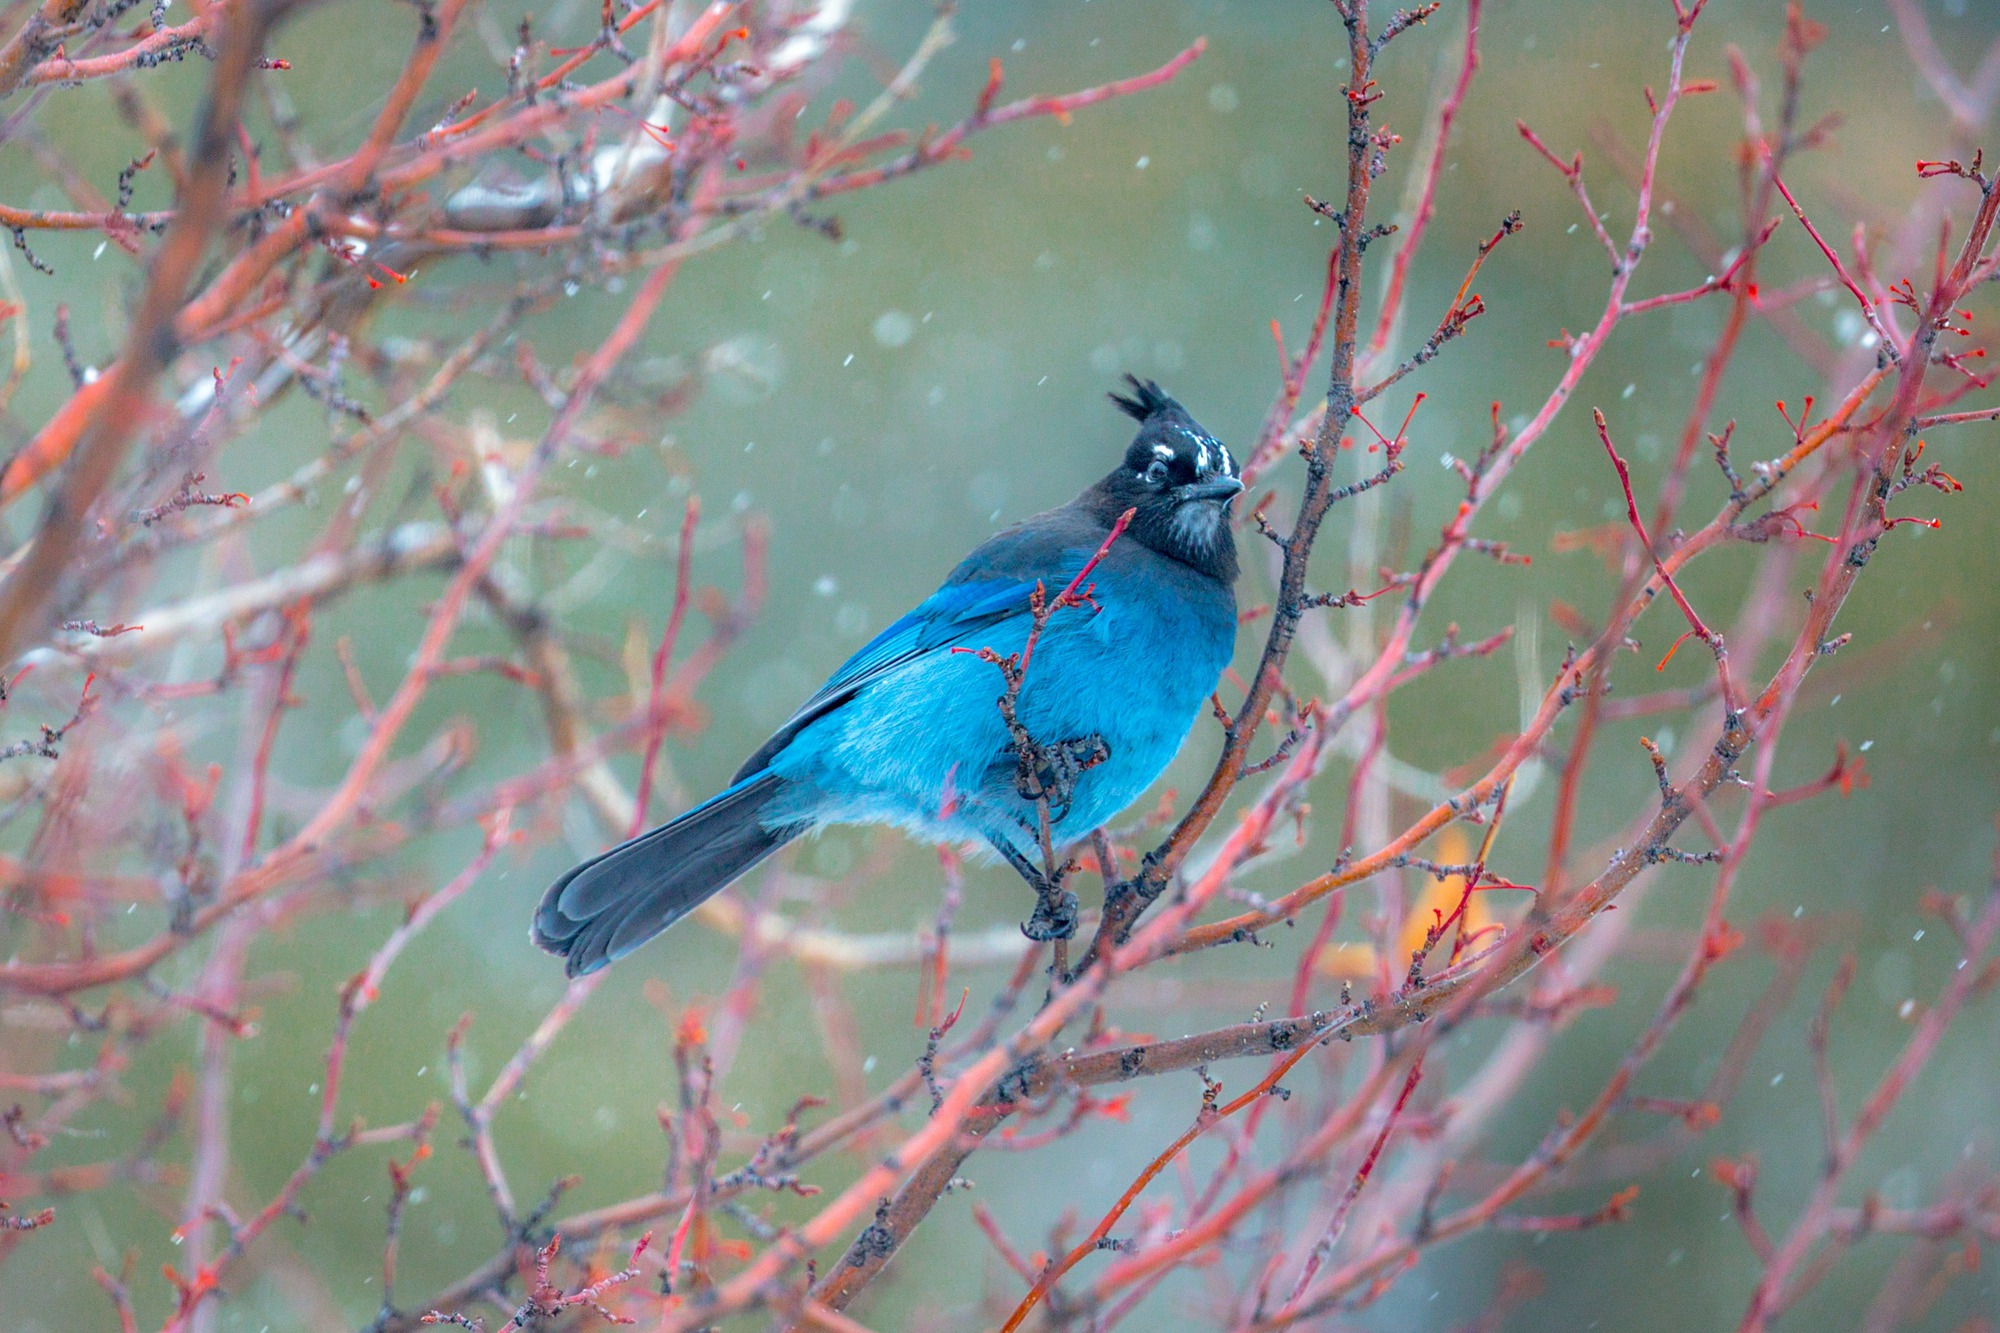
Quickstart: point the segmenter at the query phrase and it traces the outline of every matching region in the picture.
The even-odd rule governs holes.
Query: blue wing
[[[737,772],[738,782],[762,769],[802,728],[848,700],[868,684],[929,653],[969,645],[1008,620],[1029,615],[1033,592],[1039,580],[1001,577],[949,583],[889,626],[851,657]]]
[[[994,627],[1029,615],[1032,593],[1039,582],[1054,597],[1101,544],[1109,529],[1105,521],[1086,508],[1074,504],[1035,517],[995,535],[965,558],[933,595],[885,629],[853,656],[738,770],[737,782],[757,773],[805,726],[847,701],[863,688],[920,657],[953,647],[979,647],[992,640]],[[1117,563],[1122,553],[1115,547],[1106,562]]]
[[[802,708],[809,711],[833,694],[846,694],[915,657],[944,647],[959,646],[968,635],[991,627],[1014,616],[1028,614],[1035,581],[989,580],[949,585],[891,624],[848,660]]]

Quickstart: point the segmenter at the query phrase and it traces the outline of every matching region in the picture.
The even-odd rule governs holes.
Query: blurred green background
[[[645,339],[640,375],[703,374],[693,407],[660,425],[660,449],[563,470],[555,488],[647,535],[641,553],[535,552],[567,624],[602,637],[592,692],[623,690],[615,653],[630,616],[658,634],[683,496],[703,497],[697,578],[735,587],[738,524],[755,515],[771,525],[769,605],[701,694],[709,728],[668,743],[672,802],[705,796],[822,677],[996,528],[1066,499],[1109,465],[1128,433],[1101,395],[1123,371],[1156,377],[1223,439],[1249,440],[1277,384],[1271,320],[1298,346],[1318,293],[1329,237],[1298,197],[1337,191],[1337,26],[1322,0],[971,4],[898,125],[956,120],[1000,55],[1011,95],[1082,87],[1156,66],[1200,34],[1208,53],[1166,89],[977,137],[972,160],[837,202],[847,240],[779,226],[688,265]],[[1869,789],[1773,814],[1729,915],[1830,913],[1860,972],[1833,1032],[1838,1085],[1849,1114],[1909,1031],[1898,1007],[1935,994],[1958,954],[1917,897],[1985,883],[2000,800],[1999,428],[1976,425],[1930,442],[1966,495],[1910,494],[1904,512],[1942,515],[1943,530],[1898,529],[1840,622],[1856,645],[1815,677],[1784,740],[1781,782],[1822,773],[1838,740],[1866,748]],[[1643,141],[1642,85],[1664,82],[1668,4],[1504,0],[1489,5],[1482,55],[1410,300],[1413,328],[1444,309],[1475,246],[1514,208],[1527,230],[1496,253],[1477,284],[1491,313],[1411,386],[1430,394],[1384,516],[1424,544],[1462,492],[1438,457],[1480,447],[1494,399],[1506,416],[1534,411],[1563,365],[1548,339],[1596,319],[1609,273],[1562,182],[1516,135],[1522,117],[1559,153],[1583,148],[1597,202],[1622,238],[1633,201],[1594,135]],[[1706,1162],[1755,1152],[1767,1225],[1785,1228],[1821,1164],[1805,1024],[1838,949],[1818,958],[1715,1131],[1648,1175],[1628,1223],[1550,1238],[1492,1232],[1434,1252],[1354,1327],[1453,1329],[1486,1308],[1507,1263],[1531,1263],[1548,1285],[1506,1328],[1663,1330],[1734,1326],[1756,1268]],[[1431,770],[1465,765],[1517,724],[1517,676],[1546,679],[1566,637],[1544,614],[1554,599],[1599,616],[1614,585],[1597,556],[1552,551],[1551,533],[1602,524],[1622,509],[1587,413],[1601,404],[1645,487],[1676,436],[1723,305],[1713,301],[1632,321],[1477,529],[1535,557],[1529,568],[1463,561],[1428,616],[1425,643],[1454,621],[1474,638],[1517,623],[1538,645],[1433,672],[1390,710],[1395,753]],[[651,1189],[664,1156],[653,1107],[672,1096],[671,1028],[640,993],[656,977],[678,1003],[728,987],[735,947],[687,925],[621,967],[536,1069],[496,1130],[519,1194],[579,1172],[567,1209]],[[495,868],[403,958],[359,1031],[346,1111],[385,1124],[444,1096],[443,1036],[467,1010],[476,1087],[562,993],[560,968],[528,947],[525,917],[544,883],[599,838],[579,805],[558,840]],[[968,1217],[982,1199],[1023,1247],[1041,1247],[1063,1207],[1093,1219],[1196,1108],[1193,1074],[1137,1086],[1129,1126],[1100,1124],[1030,1156],[984,1154],[856,1314],[878,1328],[978,1328],[981,1291],[1017,1291]],[[258,1035],[235,1049],[235,1201],[254,1207],[275,1191],[308,1147],[335,992],[399,919],[384,905],[316,919],[256,945]],[[1918,189],[1911,162],[1952,153],[1945,112],[1913,72],[1881,0],[1810,6],[1832,35],[1809,65],[1805,119],[1842,112],[1834,142],[1789,173],[1814,213],[1892,224]],[[218,1328],[359,1328],[376,1311],[386,1178],[378,1149],[339,1159],[305,1194],[310,1225],[281,1224],[240,1273]],[[1615,968],[1619,1001],[1572,1024],[1479,1155],[1506,1164],[1530,1152],[1557,1112],[1594,1096],[1672,978],[1712,873],[1690,867],[1656,879]],[[60,1198],[58,1224],[23,1241],[0,1276],[0,1325],[24,1333],[112,1324],[88,1270],[136,1247],[143,1319],[164,1315],[172,1188]],[[1988,1007],[1969,1013],[1853,1177],[1907,1207],[2000,1149],[2000,1046]],[[277,759],[279,821],[342,770],[360,740],[330,644],[347,632],[379,693],[401,675],[436,580],[355,593],[321,616]],[[1772,0],[1714,0],[1698,28],[1688,72],[1726,90],[1688,101],[1670,130],[1664,184],[1719,235],[1737,233],[1734,153],[1742,122],[1722,51],[1734,42],[1774,87],[1783,7]],[[407,14],[373,0],[320,8],[278,36],[302,118],[327,149],[358,139],[402,56]],[[816,1004],[794,968],[776,964],[719,1097],[758,1132],[831,1081]],[[139,273],[91,240],[35,239],[57,277],[21,272],[42,341],[13,416],[31,428],[67,389],[46,330],[55,301],[69,302],[83,355],[106,360]],[[1155,972],[1112,1009],[1130,1027],[1174,1036],[1281,1001],[1300,936],[1267,951],[1233,950]],[[494,1252],[497,1230],[448,1113],[405,1232],[399,1299],[415,1303]],[[839,832],[784,863],[797,897],[883,846],[889,869],[827,912],[850,929],[914,929],[937,910],[936,857],[889,835]],[[531,766],[545,746],[536,710],[516,686],[476,676],[442,683],[409,734],[464,715],[481,727],[471,784]],[[1695,1096],[1772,966],[1750,951],[1719,970],[1639,1091]],[[1739,418],[1738,460],[1776,455],[1790,439],[1770,404],[1828,390],[1773,334],[1751,332],[1715,416]],[[1461,39],[1454,5],[1384,58],[1382,118],[1409,140],[1377,197],[1394,207],[1441,55]],[[1585,873],[1652,786],[1632,727],[1614,727],[1587,784],[1575,867]],[[920,1053],[909,972],[842,977],[876,1087]],[[324,447],[320,410],[295,398],[210,468],[211,487],[252,492]],[[38,116],[46,134],[102,186],[137,150],[93,88],[57,93]],[[49,1160],[95,1160],[124,1140],[192,1052],[193,1028],[158,1044],[129,1080],[138,1105],[93,1111]],[[430,266],[377,327],[417,338],[468,325],[446,299],[465,284],[512,282],[517,260]],[[932,20],[925,4],[861,0],[859,55],[833,94],[866,96]],[[1855,1327],[1905,1241],[1865,1242],[1784,1326]],[[463,87],[496,85],[516,13],[495,7],[444,63],[419,122]],[[597,343],[623,299],[588,287],[522,333],[553,366]],[[1323,777],[1310,849],[1252,875],[1249,888],[1280,892],[1332,856],[1345,766]],[[1984,0],[1915,0],[1966,66],[2000,34]],[[1510,879],[1538,877],[1551,787],[1514,810],[1496,860]],[[1021,919],[1026,895],[1005,869],[973,869],[960,929]],[[527,391],[462,389],[451,406],[533,439],[547,419]],[[1726,622],[1756,553],[1730,550],[1702,563],[1687,591]],[[1914,1327],[1947,1328],[2000,1307],[1991,1268],[1958,1280]],[[1664,225],[1636,288],[1641,295],[1695,284],[1705,269]],[[48,207],[61,199],[18,143],[0,150],[0,198]],[[1464,1079],[1494,1037],[1475,1023],[1445,1042],[1430,1079]],[[1768,286],[1820,271],[1799,229],[1786,227],[1767,261]],[[307,510],[259,528],[249,551],[278,562],[315,530]],[[1641,693],[1672,630],[1656,612],[1620,688]],[[409,873],[441,883],[471,850],[465,838],[430,842]],[[597,6],[567,2],[537,21],[552,41],[593,31]],[[1129,1326],[1169,1328],[1202,1279],[1172,1284]],[[1591,1209],[1624,1180],[1586,1177],[1536,1210]],[[1207,772],[1215,737],[1202,730],[1167,781],[1186,789]],[[1345,587],[1346,514],[1325,534],[1323,586]],[[1712,514],[1722,487],[1698,462],[1688,522]],[[199,65],[159,74],[172,105],[192,105]],[[1832,298],[1803,308],[1814,329],[1851,337]],[[1663,1124],[1628,1114],[1607,1141],[1653,1140]],[[505,636],[474,621],[462,651],[503,650]],[[858,1164],[835,1157],[807,1174],[837,1187]],[[1693,685],[1706,665],[1690,652],[1664,678]],[[977,1006],[1001,978],[963,971]],[[1189,1154],[1199,1176],[1220,1149],[1207,1141]]]

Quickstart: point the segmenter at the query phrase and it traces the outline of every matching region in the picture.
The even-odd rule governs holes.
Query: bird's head
[[[1142,424],[1119,466],[1093,487],[1088,500],[1111,521],[1128,509],[1136,510],[1129,531],[1135,541],[1228,583],[1237,576],[1237,556],[1228,513],[1230,503],[1243,487],[1231,452],[1198,424],[1181,405],[1152,382],[1127,375],[1131,396],[1112,393],[1112,402]]]

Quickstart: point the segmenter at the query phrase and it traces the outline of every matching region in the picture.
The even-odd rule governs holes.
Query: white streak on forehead
[[[1177,434],[1194,446],[1196,471],[1198,475],[1206,476],[1212,472],[1214,464],[1210,448],[1211,441],[1204,434],[1182,427],[1176,427]]]
[[[1156,442],[1152,447],[1153,454],[1157,460],[1163,463],[1170,463],[1174,456],[1174,451],[1170,446]]]
[[[1237,466],[1232,454],[1225,445],[1204,434],[1182,429],[1179,433],[1195,446],[1197,473],[1204,477],[1219,475],[1234,477],[1238,476]]]

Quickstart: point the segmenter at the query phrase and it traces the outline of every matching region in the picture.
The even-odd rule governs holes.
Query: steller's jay
[[[1141,426],[1119,466],[1068,504],[1006,529],[976,548],[935,593],[864,646],[743,765],[728,789],[674,819],[571,869],[546,891],[532,922],[532,939],[578,977],[625,956],[791,839],[832,824],[891,824],[934,842],[986,841],[1039,890],[1043,902],[1025,930],[1036,939],[1065,936],[1074,929],[1075,902],[1041,873],[1040,791],[1056,846],[1080,840],[1135,800],[1172,760],[1233,654],[1237,557],[1227,507],[1243,487],[1230,452],[1155,384],[1128,376],[1131,396],[1110,395]],[[1028,754],[998,707],[1006,684],[991,655],[1021,654],[1033,626],[1036,594],[1053,600],[1102,548],[1086,601],[1049,612],[1014,701]],[[1127,510],[1133,511],[1125,533],[1104,546]]]

